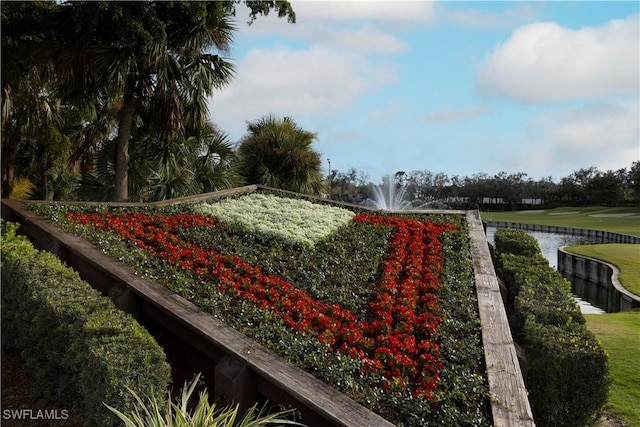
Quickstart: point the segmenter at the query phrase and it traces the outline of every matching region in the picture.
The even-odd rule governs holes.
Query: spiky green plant
[[[276,188],[313,195],[318,195],[324,190],[324,184],[320,169],[321,162],[319,153],[310,146],[317,139],[317,135],[302,128],[289,117],[279,118],[272,115],[268,115],[256,121],[247,123],[247,133],[239,143],[238,150],[240,169],[248,184],[260,184]]]
[[[124,427],[145,427],[149,426],[160,427],[251,427],[289,425],[303,426],[304,425],[286,418],[294,413],[294,409],[270,414],[265,414],[255,405],[248,409],[240,421],[236,422],[239,409],[238,405],[224,408],[217,408],[215,403],[210,405],[207,390],[201,390],[197,405],[190,411],[189,403],[200,378],[199,374],[191,383],[186,383],[182,389],[179,402],[174,404],[169,397],[165,402],[160,402],[154,397],[148,398],[146,402],[130,388],[126,387],[127,391],[132,395],[136,402],[133,410],[130,414],[125,414],[115,408],[105,404],[123,423]]]

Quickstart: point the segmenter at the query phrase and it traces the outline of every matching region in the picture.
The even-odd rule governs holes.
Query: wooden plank
[[[469,228],[480,319],[482,327],[482,335],[489,386],[492,399],[491,405],[494,425],[507,427],[514,426],[535,426],[515,348],[511,334],[496,275],[481,220],[478,211],[469,211],[466,216],[469,224]]]
[[[224,197],[247,192],[252,192],[258,189],[258,185],[246,185],[248,186],[238,187],[230,189],[221,190],[214,192],[200,194],[189,196],[154,202],[148,203],[152,205],[159,207],[199,201],[215,198]]]

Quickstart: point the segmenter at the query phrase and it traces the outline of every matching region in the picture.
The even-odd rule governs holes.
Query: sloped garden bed
[[[486,359],[476,293],[477,281],[467,220],[464,214],[427,213],[391,214],[326,203],[283,193],[259,191],[168,206],[36,205],[36,212],[75,234],[82,235],[112,257],[134,268],[137,274],[161,284],[219,320],[250,337],[290,363],[310,373],[396,425],[493,425],[496,412],[494,388],[490,392]]]

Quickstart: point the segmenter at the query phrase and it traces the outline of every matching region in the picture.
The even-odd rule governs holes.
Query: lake
[[[557,268],[557,253],[559,247],[571,245],[590,244],[597,243],[585,237],[565,234],[541,232],[539,231],[525,231],[530,235],[536,239],[540,247],[543,256],[548,260],[551,267]],[[581,299],[579,295],[574,294],[574,297],[579,305],[583,314],[601,314],[606,312],[604,310],[592,304],[589,301]],[[493,244],[496,227],[487,227],[486,233],[488,242]],[[579,293],[584,296],[586,294]]]

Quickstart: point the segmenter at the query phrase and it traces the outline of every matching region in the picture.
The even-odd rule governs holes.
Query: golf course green
[[[638,367],[638,357],[640,353],[640,308],[624,312],[603,314],[586,314],[587,326],[598,338],[609,355],[609,369],[611,380],[608,400],[604,409],[607,417],[616,420],[616,426],[632,427],[640,425],[640,371]],[[567,207],[545,210],[506,212],[481,212],[484,221],[498,221],[591,229],[631,235],[640,236],[640,207],[611,208],[597,207]],[[620,282],[628,291],[640,296],[640,245],[628,244],[598,244],[592,245],[571,246],[565,249],[571,252],[605,261],[618,267]]]
[[[481,216],[484,221],[501,221],[519,223],[547,225],[590,229],[607,231],[616,233],[640,236],[640,207],[610,207],[592,206],[590,207],[566,207],[544,210],[511,211],[507,212],[481,212]]]

